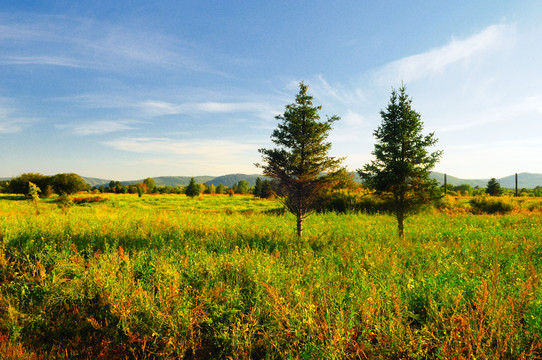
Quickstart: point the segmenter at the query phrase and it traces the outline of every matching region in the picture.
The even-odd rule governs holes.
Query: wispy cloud
[[[132,130],[136,128],[132,125],[138,121],[128,120],[113,120],[109,121],[105,120],[99,120],[101,121],[88,122],[82,123],[62,124],[54,125],[60,129],[65,129],[77,135],[83,136],[92,135],[97,135],[111,133],[121,131]]]
[[[72,59],[66,57],[50,56],[6,56],[4,57],[0,57],[0,64],[9,65],[7,64],[20,65],[28,65],[32,64],[37,65],[46,65],[68,67],[81,68],[85,66]]]
[[[474,57],[485,54],[494,49],[514,41],[515,25],[510,25],[501,24],[497,25],[491,25],[479,33],[462,40],[452,39],[450,43],[444,46],[398,60],[391,63],[374,72],[374,77],[377,83],[387,85],[404,81],[408,83],[423,78],[433,76],[440,73],[450,66],[461,62],[466,63],[473,59]]]
[[[9,100],[7,99],[0,98],[0,134],[15,133],[21,132],[25,128],[35,121],[34,119],[26,118],[22,116],[18,115],[16,110],[10,107],[3,104],[4,103],[9,103]]]
[[[28,121],[24,119],[12,118],[7,119],[0,117],[0,134],[15,133],[21,132],[27,125]]]
[[[199,57],[196,45],[158,33],[146,32],[140,30],[82,18],[71,18],[62,16],[28,15],[24,17],[1,17],[0,34],[0,64],[27,65],[40,65],[86,68],[92,69],[125,71],[136,66],[153,66],[215,73],[216,71]]]
[[[452,122],[451,125],[440,127],[439,132],[443,133],[461,131],[487,125],[491,123],[506,122],[513,122],[517,124],[522,123],[525,119],[529,121],[535,121],[535,118],[542,118],[542,94],[525,97],[524,99],[519,99],[509,103],[503,103],[491,108],[482,108],[476,112],[467,114],[462,122]]]
[[[273,106],[267,103],[251,102],[211,102],[189,103],[178,104],[162,101],[149,100],[141,103],[140,105],[142,110],[149,115],[154,116],[181,114],[214,113],[250,113],[259,114],[259,117],[267,118],[271,115],[276,115]]]
[[[126,137],[104,142],[107,145],[119,150],[140,153],[149,153],[170,154],[192,156],[211,157],[222,156],[223,154],[236,155],[252,152],[256,153],[258,146],[251,144],[220,140],[202,140],[198,141],[194,140],[184,141],[167,138],[133,137]]]

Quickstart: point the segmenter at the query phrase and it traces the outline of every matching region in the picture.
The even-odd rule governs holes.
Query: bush
[[[530,201],[526,204],[526,208],[530,211],[542,211],[542,201],[538,200],[532,200],[534,201]]]
[[[104,202],[109,200],[107,198],[103,198],[99,196],[95,196],[93,197],[88,197],[74,198],[72,199],[73,203],[80,205],[82,204],[95,203]]]
[[[452,195],[448,194],[443,196],[435,204],[437,209],[443,211],[448,211],[453,210],[456,206],[457,208],[457,204],[456,200]]]
[[[470,201],[470,205],[474,213],[482,214],[481,213],[493,214],[497,213],[501,214],[505,214],[510,212],[514,210],[514,206],[509,198],[494,198],[482,196],[477,196]]]
[[[391,210],[389,203],[370,192],[365,191],[359,192],[333,191],[322,195],[317,201],[317,212],[327,212],[329,211],[339,213],[358,212],[370,213],[387,212]]]

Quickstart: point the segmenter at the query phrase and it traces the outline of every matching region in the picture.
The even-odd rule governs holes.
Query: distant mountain
[[[153,178],[155,185],[160,186],[186,186],[190,183],[191,177],[189,176],[164,176],[162,177],[157,177]],[[195,183],[205,183],[215,178],[212,176],[194,176]],[[144,179],[121,182],[124,185],[134,185],[132,184],[143,183]]]
[[[261,175],[231,174],[217,177],[211,176],[194,176],[195,182],[208,185],[212,184],[216,186],[220,184],[230,187],[242,180],[249,182],[250,186],[255,186],[256,177],[265,178]],[[164,176],[162,177],[154,177],[155,184],[158,186],[187,186],[192,178],[191,176]],[[86,177],[82,177],[90,187],[108,186],[111,180]],[[138,180],[120,181],[121,184],[126,185],[132,185],[143,182],[143,178]]]
[[[452,176],[447,173],[446,180],[448,185],[459,186],[457,185],[467,184],[473,187],[479,186],[477,187],[485,188],[489,179],[463,179]],[[433,179],[437,180],[440,185],[444,185],[444,173],[432,172],[430,176]]]
[[[209,176],[194,176],[196,183],[212,184],[216,186],[220,184],[230,187],[242,180],[249,182],[250,186],[254,186],[257,178],[259,177],[263,180],[265,176],[254,174],[229,174],[217,177]],[[166,176],[164,177],[157,177],[153,178],[157,186],[187,186],[192,178],[188,176]],[[537,186],[542,186],[542,174],[524,173],[518,174],[519,188],[533,188]],[[466,184],[476,187],[485,188],[489,179],[461,179],[447,174],[447,184],[455,186]],[[515,174],[509,176],[497,179],[504,188],[515,188]],[[111,180],[83,177],[83,178],[91,187],[95,186],[97,187],[101,185],[108,186]],[[432,172],[431,177],[435,179],[442,185],[444,182],[444,173]],[[129,185],[143,182],[143,178],[142,180],[122,181],[122,185]],[[358,174],[354,173],[355,181],[360,182]],[[9,178],[4,179],[9,181]]]
[[[82,177],[83,179],[91,188],[95,186],[98,187],[102,185],[106,186],[107,185],[109,184],[110,180],[106,180],[97,178],[87,177]]]
[[[518,173],[518,186],[521,190],[521,188],[534,188],[537,186],[542,186],[542,174],[526,173]],[[502,187],[507,188],[515,188],[515,175],[512,175],[498,179]]]
[[[220,176],[206,182],[206,185],[210,185],[212,184],[216,186],[220,184],[225,186],[230,187],[238,183],[239,181],[244,180],[248,182],[250,186],[254,186],[258,177],[262,178],[263,180],[264,176],[255,174],[250,175],[242,174],[230,174],[226,175]]]
[[[524,173],[518,173],[518,188],[528,188],[526,189],[534,188],[537,186],[542,186],[542,174]],[[463,179],[447,175],[447,184],[455,186],[466,184],[476,187],[485,188],[489,179]],[[497,179],[502,187],[511,189],[515,188],[515,174]],[[444,173],[433,172],[430,177],[437,180],[440,184],[444,183]]]

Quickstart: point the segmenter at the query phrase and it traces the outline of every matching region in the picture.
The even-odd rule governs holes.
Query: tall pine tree
[[[343,159],[328,156],[332,144],[326,140],[332,127],[332,123],[340,119],[336,116],[328,117],[326,121],[321,121],[318,112],[322,107],[313,105],[313,97],[307,94],[308,86],[301,82],[299,92],[296,97],[295,103],[287,105],[284,114],[275,117],[279,121],[278,128],[274,130],[271,136],[272,142],[279,147],[272,149],[259,149],[264,163],[255,165],[262,168],[265,176],[272,177],[278,181],[280,195],[287,209],[297,217],[297,236],[302,237],[303,222],[314,210],[315,200],[322,191],[333,186],[338,180],[340,165]]]
[[[403,85],[398,92],[393,89],[389,103],[385,111],[381,111],[382,123],[374,133],[377,142],[372,153],[376,159],[357,171],[366,185],[376,190],[389,200],[398,222],[398,232],[400,237],[404,238],[404,220],[408,215],[417,211],[435,197],[436,182],[429,178],[431,171],[442,155],[442,151],[428,152],[428,148],[435,145],[437,141],[433,132],[426,136],[422,135],[423,125],[419,114],[411,108],[411,101],[406,93],[406,89]]]

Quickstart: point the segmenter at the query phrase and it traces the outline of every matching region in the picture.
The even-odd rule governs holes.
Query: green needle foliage
[[[491,178],[488,182],[486,187],[486,191],[485,191],[488,195],[495,196],[500,196],[503,194],[503,190],[500,185],[500,183],[495,179],[497,178]]]
[[[185,192],[186,195],[192,198],[193,198],[200,195],[200,187],[195,183],[195,179],[192,177],[189,184],[186,189]]]
[[[374,133],[377,142],[372,153],[376,157],[371,163],[358,170],[360,176],[368,186],[376,190],[389,199],[392,208],[397,219],[399,236],[404,238],[404,220],[408,215],[416,212],[424,205],[432,201],[435,197],[436,183],[429,178],[431,171],[442,155],[442,150],[429,153],[427,148],[435,145],[437,141],[433,132],[426,136],[422,134],[423,124],[418,113],[412,109],[411,102],[403,85],[398,92],[393,90],[386,111],[381,111],[382,123]]]
[[[287,105],[284,114],[276,116],[279,124],[272,134],[271,139],[279,147],[274,149],[259,149],[263,159],[264,164],[255,164],[263,170],[264,175],[278,180],[283,201],[288,210],[297,217],[297,236],[302,237],[303,220],[315,210],[315,201],[322,191],[331,187],[338,181],[342,173],[339,171],[342,158],[335,158],[328,155],[332,143],[326,141],[333,122],[340,120],[338,116],[327,117],[327,120],[322,122],[318,113],[322,106],[313,106],[313,97],[307,94],[308,86],[301,82],[300,89],[294,104]]]

